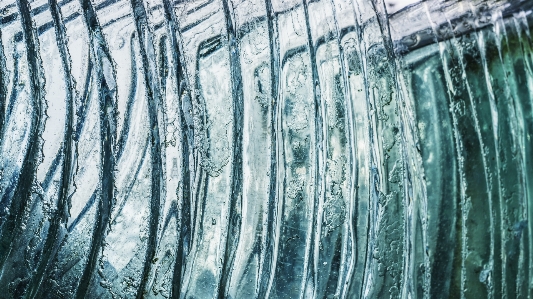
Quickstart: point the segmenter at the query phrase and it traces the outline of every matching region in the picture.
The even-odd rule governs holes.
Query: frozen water
[[[0,298],[527,298],[533,297],[533,76],[532,1],[282,0],[1,0],[0,5],[0,287]]]

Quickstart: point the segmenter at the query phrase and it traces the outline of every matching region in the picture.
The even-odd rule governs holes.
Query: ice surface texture
[[[402,8],[381,0],[185,0],[0,0],[0,298],[529,298],[533,297],[533,40],[531,33],[533,1],[425,1]]]

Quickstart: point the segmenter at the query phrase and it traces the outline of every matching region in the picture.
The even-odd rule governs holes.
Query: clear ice
[[[0,0],[0,298],[181,298],[185,299],[224,298],[533,298],[533,49],[531,0],[406,0]]]

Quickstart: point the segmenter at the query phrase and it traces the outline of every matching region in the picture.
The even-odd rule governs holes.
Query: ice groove
[[[89,56],[93,63],[95,72],[93,74],[96,78],[95,83],[98,91],[98,95],[100,135],[100,163],[101,167],[99,196],[98,205],[98,212],[91,241],[90,251],[87,256],[87,261],[83,270],[75,296],[80,299],[85,298],[89,288],[91,280],[93,279],[98,257],[109,225],[112,206],[114,203],[114,176],[115,158],[113,149],[115,140],[115,124],[113,112],[115,105],[113,102],[113,92],[109,85],[115,83],[107,81],[112,78],[106,78],[104,67],[104,60],[109,61],[109,53],[97,19],[96,13],[92,3],[88,0],[81,0],[80,5],[84,12],[84,19],[90,38],[90,45]]]
[[[35,32],[32,26],[32,21],[29,9],[29,3],[23,0],[19,0],[17,5],[21,15],[21,21],[24,32],[24,37],[27,51],[28,67],[33,110],[31,117],[30,134],[28,145],[20,172],[19,179],[14,190],[9,207],[9,212],[0,230],[0,268],[3,268],[7,258],[11,252],[14,240],[21,234],[21,227],[24,220],[25,211],[31,200],[35,174],[39,161],[39,156],[41,153],[41,135],[44,125],[44,114],[45,107],[44,96],[42,86],[42,67],[39,52],[39,47]]]
[[[61,229],[65,227],[69,216],[69,211],[71,204],[69,200],[71,197],[70,190],[73,168],[73,141],[74,105],[76,96],[73,79],[71,73],[70,55],[67,48],[65,27],[61,19],[61,13],[58,8],[56,0],[50,0],[50,10],[54,23],[57,42],[61,57],[61,62],[64,72],[66,92],[66,115],[64,141],[61,154],[62,158],[61,173],[61,180],[59,184],[58,199],[56,210],[49,227],[43,249],[43,253],[41,257],[35,273],[30,283],[30,287],[26,294],[27,298],[33,298],[40,297],[39,292],[42,281],[51,261],[54,257],[58,247],[64,236],[64,230]]]

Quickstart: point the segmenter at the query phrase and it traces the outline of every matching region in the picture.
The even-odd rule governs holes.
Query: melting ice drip
[[[352,0],[275,1],[65,0],[5,0],[0,3],[0,284],[3,298],[455,298],[527,298],[533,296],[533,141],[533,41],[530,32],[532,1],[428,1],[424,2]]]

